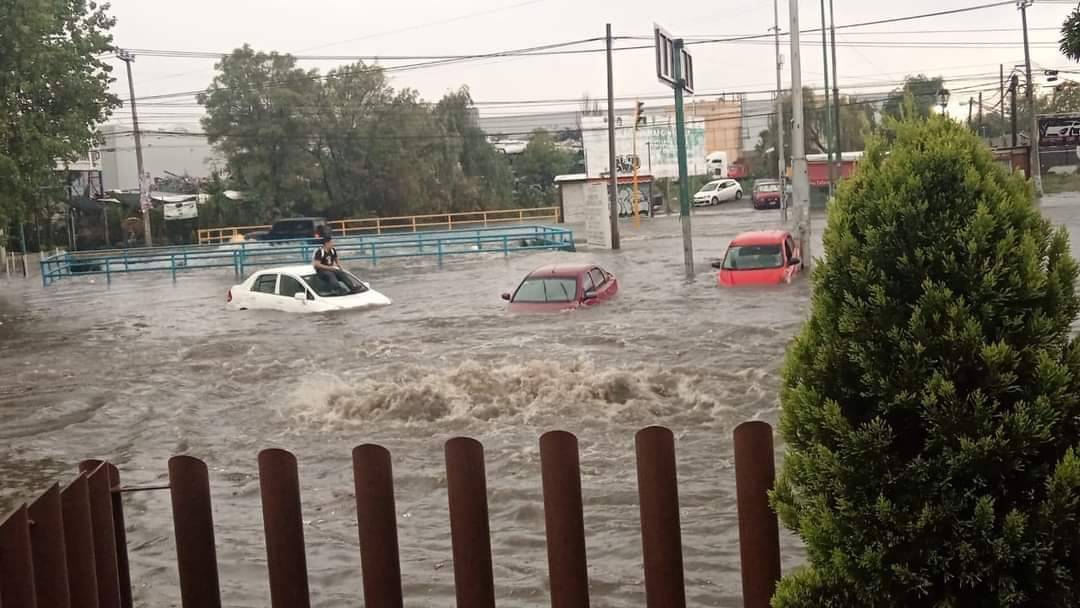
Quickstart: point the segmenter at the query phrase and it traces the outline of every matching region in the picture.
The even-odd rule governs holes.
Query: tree
[[[504,206],[512,200],[513,188],[513,177],[510,166],[505,157],[491,145],[477,123],[472,99],[466,86],[447,95],[436,105],[434,112],[449,142],[455,142],[457,155],[456,162],[461,172],[454,189],[452,205],[453,210],[466,211]]]
[[[830,209],[822,256],[815,264],[811,317],[792,345],[783,374],[780,428],[788,449],[772,500],[784,524],[802,537],[810,565],[781,580],[773,607],[1064,607],[1080,605],[1080,345],[1071,328],[1080,308],[1076,285],[1078,271],[1064,229],[1054,230],[1034,206],[1032,192],[1021,176],[1006,173],[976,136],[955,121],[937,117],[890,124],[891,144],[874,141],[854,177],[843,183]]]
[[[231,182],[239,189],[246,190],[262,203],[259,215],[250,221],[267,221],[318,205],[319,189],[310,187],[319,177],[312,148],[313,134],[306,114],[311,100],[316,98],[317,74],[296,67],[296,59],[289,55],[256,52],[247,44],[220,61],[215,67],[219,72],[205,93],[198,95],[198,102],[205,106],[207,115],[201,121],[208,138],[226,158]]]
[[[914,76],[908,76],[903,86],[891,92],[883,105],[882,115],[898,119],[903,117],[906,99],[910,97],[915,118],[926,118],[934,114],[933,109],[939,105],[939,94],[945,87],[944,79],[940,76],[932,78],[921,74]]]
[[[111,68],[102,57],[113,49],[110,31],[116,21],[106,13],[110,6],[80,1],[62,2],[47,0],[0,0],[0,229],[10,221],[26,219],[29,214],[42,207],[62,184],[55,170],[57,162],[85,157],[95,139],[95,127],[109,117],[119,100],[108,92]]]
[[[1061,31],[1060,46],[1061,53],[1071,60],[1080,62],[1080,8],[1076,8],[1063,23]]]
[[[534,131],[525,149],[515,162],[514,167],[516,175],[516,196],[519,204],[528,207],[534,207],[554,204],[556,197],[555,177],[568,172],[574,165],[574,154],[558,147],[550,133],[542,128]]]

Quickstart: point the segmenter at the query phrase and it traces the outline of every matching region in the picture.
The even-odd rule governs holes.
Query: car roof
[[[780,180],[774,179],[757,179],[754,183],[755,186],[760,185],[778,185]]]
[[[301,276],[306,275],[313,274],[316,272],[313,265],[297,265],[276,267],[259,270],[252,276],[266,274],[289,274]]]
[[[730,244],[739,246],[748,245],[777,244],[783,242],[785,238],[791,234],[787,231],[783,230],[770,230],[768,231],[756,231],[741,233],[732,240]]]
[[[597,267],[595,264],[562,264],[558,265],[547,265],[536,269],[529,273],[528,277],[550,276],[553,277],[577,277]]]

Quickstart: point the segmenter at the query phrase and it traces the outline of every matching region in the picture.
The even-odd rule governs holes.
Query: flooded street
[[[361,592],[350,450],[361,443],[378,442],[393,454],[403,578],[407,606],[453,606],[454,596],[442,443],[453,436],[470,435],[485,444],[497,602],[506,608],[543,605],[548,601],[538,439],[545,430],[564,429],[579,435],[592,599],[596,606],[627,607],[644,605],[633,434],[649,424],[669,426],[676,434],[688,603],[697,606],[741,606],[731,432],[738,423],[755,419],[777,421],[779,372],[786,346],[808,313],[809,281],[774,289],[719,290],[707,260],[721,256],[729,239],[742,230],[777,227],[779,214],[732,206],[694,216],[696,281],[684,281],[678,216],[643,221],[640,232],[623,222],[623,251],[469,256],[436,268],[434,262],[347,266],[395,301],[392,307],[368,312],[314,316],[224,310],[225,290],[236,281],[230,272],[202,271],[171,281],[168,274],[119,277],[107,288],[103,280],[66,279],[46,289],[31,281],[0,282],[0,512],[73,475],[84,457],[116,462],[125,485],[162,483],[168,457],[186,452],[209,465],[224,605],[242,607],[266,606],[268,594],[256,455],[264,447],[289,448],[299,460],[312,604],[319,606],[357,605]],[[607,305],[567,315],[508,316],[498,295],[513,288],[526,272],[545,263],[596,261],[620,278],[620,297]],[[171,607],[179,603],[168,492],[141,492],[124,495],[136,604]],[[1043,202],[1046,217],[1069,228],[1075,252],[1080,241],[1080,198],[1060,195]],[[785,571],[802,559],[796,542],[783,537]],[[817,215],[814,254],[819,255],[824,216]]]

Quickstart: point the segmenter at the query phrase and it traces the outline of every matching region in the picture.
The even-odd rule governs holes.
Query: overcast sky
[[[255,3],[232,0],[112,0],[111,13],[119,20],[113,34],[117,46],[135,49],[226,52],[247,42],[257,49],[310,55],[443,55],[488,53],[603,36],[605,23],[611,22],[615,36],[651,36],[654,21],[677,36],[720,37],[767,33],[773,25],[773,7],[769,0],[666,1],[618,0],[399,0],[394,2],[323,0],[265,0]],[[983,89],[986,106],[996,102],[998,64],[1005,64],[1006,73],[1024,58],[1019,12],[1013,5],[959,14],[837,31],[840,88],[863,94],[889,89],[906,74],[945,75],[953,92],[951,111],[967,113],[967,99]],[[578,98],[584,93],[603,98],[606,91],[604,54],[592,54],[488,59],[461,64],[404,71],[392,75],[394,87],[415,87],[425,99],[435,100],[446,92],[467,84],[485,114],[516,114],[574,106],[487,106],[484,102]],[[774,53],[771,39],[693,46],[698,95],[746,91],[759,98],[775,86]],[[136,98],[202,89],[212,80],[214,60],[142,56],[134,63]],[[909,0],[901,3],[878,0],[835,0],[836,24],[842,25],[986,4],[992,0]],[[1033,64],[1041,68],[1079,69],[1057,52],[1058,27],[1076,3],[1057,0],[1039,0],[1028,10]],[[668,91],[656,80],[651,49],[615,53],[616,96],[662,94]],[[191,97],[140,102],[140,114],[147,129],[166,128],[182,122],[194,127],[200,110]],[[802,53],[804,83],[820,87],[823,79],[820,34],[803,34]],[[821,18],[819,1],[801,0],[801,29],[819,27]],[[127,84],[120,62],[114,59],[117,93],[127,99]],[[781,30],[788,31],[788,0],[780,0]],[[303,66],[325,70],[343,62],[304,61]],[[650,44],[648,40],[616,42],[616,46]],[[130,121],[126,107],[115,115],[122,122]],[[789,65],[784,65],[785,88],[790,81]],[[603,42],[595,42],[575,48],[600,48]],[[791,55],[785,37],[781,53]],[[383,66],[414,62],[380,61]],[[1039,69],[1035,80],[1045,81]]]

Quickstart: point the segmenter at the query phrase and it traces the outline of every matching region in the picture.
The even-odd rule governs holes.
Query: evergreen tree
[[[822,258],[815,269],[812,314],[790,351],[783,377],[781,431],[788,449],[772,500],[783,522],[804,540],[810,564],[780,581],[773,607],[1063,607],[1080,605],[1080,345],[1070,328],[1080,310],[1076,289],[1077,270],[1064,229],[1054,230],[1033,205],[1032,191],[1020,176],[1007,174],[975,136],[956,123],[939,117],[890,125],[891,144],[872,142],[855,178],[844,183],[830,209]]]

